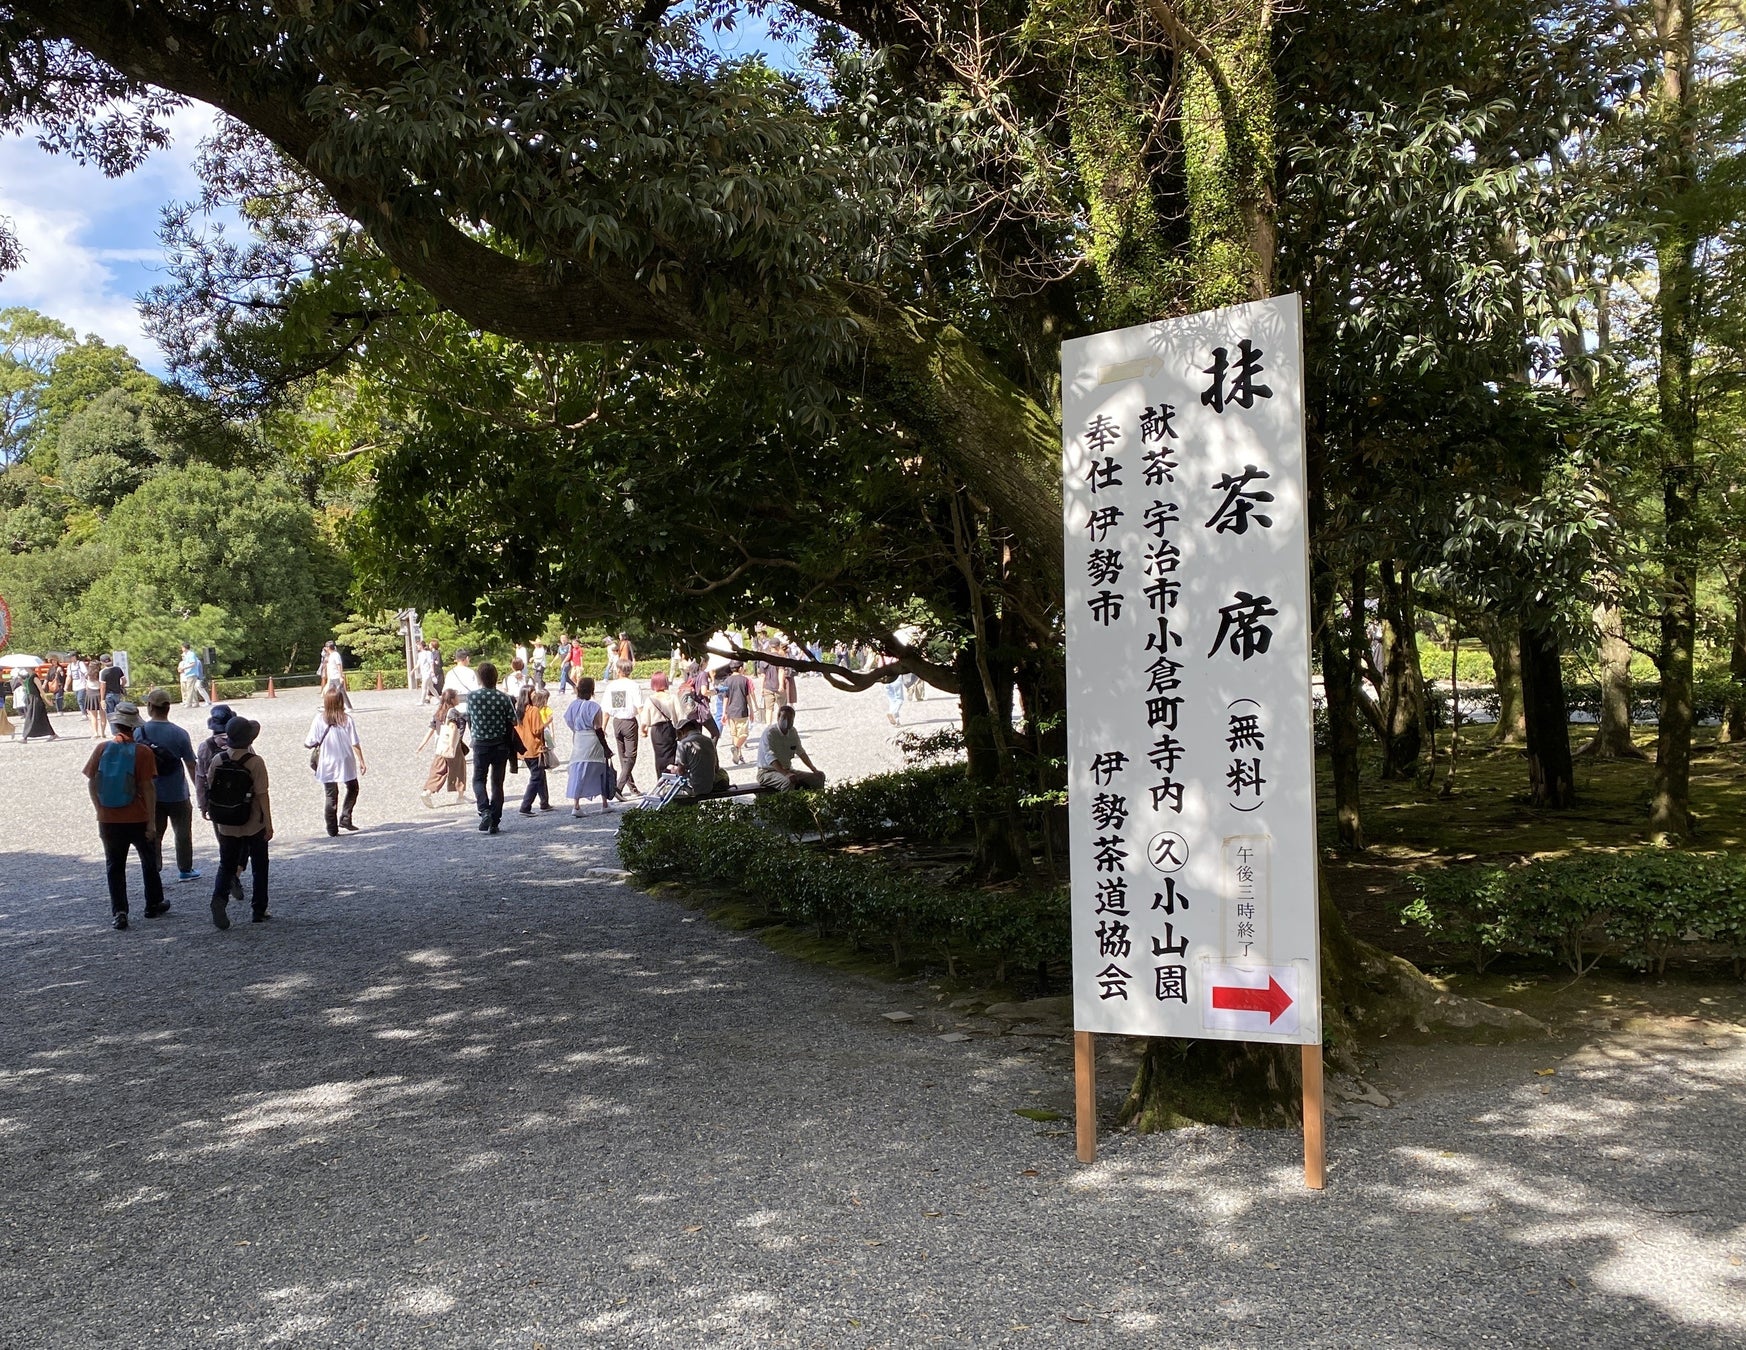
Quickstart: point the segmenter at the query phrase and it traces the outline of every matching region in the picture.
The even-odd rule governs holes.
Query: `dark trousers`
[[[326,824],[329,835],[336,834],[341,822],[349,824],[352,818],[352,813],[359,794],[360,785],[357,779],[346,781],[343,808],[340,804],[339,783],[324,783]]]
[[[476,806],[481,819],[481,829],[500,825],[504,802],[504,778],[511,751],[508,741],[483,742],[475,741],[473,749],[473,787]]]
[[[219,834],[220,856],[214,882],[213,897],[215,901],[227,900],[233,878],[237,877],[241,868],[247,863],[252,872],[251,907],[254,913],[266,913],[269,901],[269,876],[268,843],[264,829],[250,835],[239,836]]]
[[[153,846],[146,839],[147,826],[144,822],[124,823],[100,822],[98,827],[105,854],[107,884],[112,912],[125,915],[128,911],[126,869],[130,850],[137,850],[142,867],[146,908],[154,911],[165,904],[163,885]]]
[[[191,832],[192,806],[191,801],[165,802],[159,799],[156,812],[157,836],[155,852],[157,869],[161,872],[163,864],[163,844],[166,831],[173,831],[175,860],[179,872],[186,873],[193,870],[193,856]]]
[[[614,718],[612,723],[619,768],[616,791],[622,796],[628,789],[635,791],[633,774],[639,751],[639,741],[640,733],[638,724],[634,719]]]
[[[674,764],[677,757],[677,739],[675,727],[665,720],[652,722],[649,728],[649,737],[656,775],[665,774]]]
[[[550,809],[547,772],[542,762],[538,758],[522,760],[528,771],[529,780],[519,808],[524,812],[530,811],[536,800],[542,809]]]

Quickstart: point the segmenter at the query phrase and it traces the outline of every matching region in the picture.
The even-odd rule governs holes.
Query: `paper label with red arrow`
[[[1265,1032],[1275,1036],[1296,1034],[1300,1026],[1299,971],[1295,966],[1257,966],[1209,963],[1204,967],[1202,1016],[1205,1029],[1223,1031]]]

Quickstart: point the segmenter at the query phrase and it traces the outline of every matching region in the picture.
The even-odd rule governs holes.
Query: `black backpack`
[[[251,813],[254,794],[254,779],[247,765],[232,759],[228,750],[216,757],[209,768],[207,794],[207,813],[213,822],[220,825],[241,826],[247,822]]]
[[[182,760],[172,751],[158,745],[141,734],[138,738],[151,748],[155,762],[155,777],[166,777],[177,772]]]

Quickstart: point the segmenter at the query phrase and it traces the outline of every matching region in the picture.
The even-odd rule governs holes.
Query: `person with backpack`
[[[270,919],[268,845],[274,834],[269,795],[269,775],[264,761],[251,749],[260,731],[260,723],[237,715],[231,718],[224,731],[229,747],[215,755],[209,768],[205,800],[206,811],[219,835],[220,855],[211,902],[212,921],[220,929],[228,929],[227,900],[245,862],[253,874],[252,921],[259,924]]]
[[[196,806],[204,820],[211,821],[207,793],[211,764],[216,756],[230,747],[225,731],[235,714],[227,704],[213,704],[206,723],[211,734],[200,744],[196,752],[196,767],[193,781]],[[240,903],[245,898],[240,873],[230,877],[230,898]],[[221,844],[222,840],[214,827],[215,840]]]
[[[142,866],[147,918],[154,918],[170,910],[152,852],[156,837],[155,758],[134,741],[141,720],[134,704],[121,701],[109,715],[111,738],[94,749],[84,768],[104,850],[113,928],[126,931],[129,917],[126,877],[129,850],[138,852]]]
[[[171,700],[167,689],[155,686],[146,697],[147,718],[136,738],[150,747],[156,764],[155,792],[158,870],[162,871],[162,840],[167,826],[173,831],[179,882],[198,880],[202,873],[194,869],[191,833],[192,807],[189,791],[190,779],[199,769],[189,733],[169,719]]]

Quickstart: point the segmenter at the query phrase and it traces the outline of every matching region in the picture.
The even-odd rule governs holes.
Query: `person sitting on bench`
[[[778,710],[775,722],[764,729],[757,753],[757,781],[760,786],[771,790],[784,791],[800,788],[814,789],[823,788],[825,776],[809,758],[794,725],[795,711],[792,705],[784,704]],[[797,770],[792,766],[796,756],[805,763],[808,771]]]
[[[725,771],[720,770],[714,741],[708,737],[696,717],[687,717],[678,729],[679,739],[676,754],[677,767],[687,778],[678,795],[687,798],[707,797],[729,785]]]

